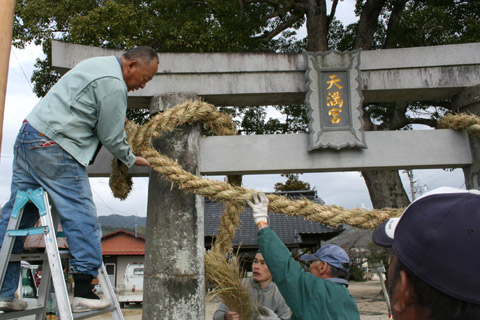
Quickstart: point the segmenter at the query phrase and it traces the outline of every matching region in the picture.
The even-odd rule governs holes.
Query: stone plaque
[[[307,62],[306,78],[307,84],[306,104],[308,108],[309,128],[309,142],[308,147],[309,151],[320,148],[333,148],[339,150],[346,147],[366,148],[363,129],[362,110],[363,97],[360,85],[360,50],[348,52],[342,52],[330,51],[323,53],[304,52],[304,56]]]

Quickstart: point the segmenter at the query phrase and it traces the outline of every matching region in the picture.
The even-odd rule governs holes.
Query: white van
[[[132,302],[137,303],[143,303],[143,290],[144,268],[144,263],[129,263],[126,268],[123,284],[118,284],[118,289],[117,298],[119,303],[122,308],[127,304]]]

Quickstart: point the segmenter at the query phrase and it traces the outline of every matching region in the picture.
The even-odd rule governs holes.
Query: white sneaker
[[[72,312],[76,313],[80,312],[84,312],[103,309],[108,307],[112,304],[109,300],[95,299],[89,299],[78,297],[74,297],[72,303]]]
[[[26,309],[28,305],[26,301],[21,300],[17,298],[12,299],[14,300],[8,301],[0,301],[0,311],[7,311],[5,312],[14,311],[21,311]]]

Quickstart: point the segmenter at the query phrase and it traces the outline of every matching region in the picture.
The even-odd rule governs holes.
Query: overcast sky
[[[44,56],[40,48],[30,44],[25,50],[11,49],[10,61],[3,129],[3,136],[0,167],[0,205],[8,200],[10,194],[11,170],[13,155],[13,146],[15,138],[22,121],[39,100],[33,93],[30,81],[36,59]],[[343,172],[341,173],[310,173],[301,175],[300,179],[311,184],[317,191],[319,196],[328,204],[342,206],[346,208],[362,207],[371,208],[371,203],[365,183],[359,172]],[[99,215],[119,214],[145,216],[147,204],[148,178],[135,178],[133,191],[127,200],[123,201],[118,200],[113,197],[108,185],[108,178],[90,178],[92,189]],[[440,186],[448,186],[460,188],[465,188],[462,170],[457,169],[452,171],[436,170],[414,170],[414,179],[419,187],[430,190]],[[284,182],[284,178],[277,175],[250,175],[243,178],[244,187],[261,191],[271,192],[276,182]],[[348,24],[354,21],[353,8],[354,0],[343,0],[339,5],[337,17]],[[402,178],[408,194],[410,192],[409,183],[407,175],[401,171]],[[222,176],[213,178],[223,180]]]

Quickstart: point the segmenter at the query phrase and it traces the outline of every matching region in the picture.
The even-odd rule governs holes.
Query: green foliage
[[[241,118],[241,120],[236,119],[236,124],[241,128],[239,132],[242,134],[270,134],[287,133],[306,132],[308,120],[307,117],[307,109],[305,105],[292,105],[288,106],[282,105],[277,105],[270,108],[265,106],[246,106],[237,108],[236,111],[231,113],[235,117]],[[275,118],[269,117],[269,112],[270,114],[274,111],[278,111],[276,113],[280,113],[281,117]]]
[[[149,20],[141,18],[147,14],[146,8],[134,3],[126,3],[110,1],[106,1],[103,5],[92,9],[84,15],[76,15],[70,18],[71,29],[68,36],[68,40],[75,43],[85,44],[116,49],[121,49],[134,47],[136,43],[143,35],[142,33],[145,28],[145,23]]]
[[[38,59],[35,64],[35,69],[32,75],[32,81],[34,85],[33,89],[35,94],[39,97],[43,97],[56,82],[60,78],[60,74],[54,70],[51,66],[50,59],[50,54],[46,59],[42,60]]]
[[[241,122],[241,126],[242,130],[239,132],[246,134],[260,134],[269,133],[266,127],[266,121],[267,116],[266,107],[251,107],[247,106],[245,107],[239,107],[239,112],[243,114],[243,118]]]
[[[362,282],[367,280],[366,277],[366,273],[364,269],[359,265],[357,264],[353,264],[350,269],[349,276],[349,280],[353,281]]]
[[[43,0],[27,1],[17,2],[14,35],[16,45],[21,46],[32,40],[39,44],[49,39],[57,39],[82,44],[119,49],[125,49],[140,45],[149,45],[159,51],[183,52],[248,51],[271,50],[281,48],[289,49],[291,45],[296,46],[295,31],[299,29],[305,21],[303,15],[288,25],[291,29],[275,40],[268,36],[287,30],[283,24],[291,18],[291,1],[277,1],[273,3],[265,1],[250,2],[223,0],[195,1],[161,0],[106,0],[102,1],[84,0]]]
[[[17,1],[15,14],[13,44],[21,49],[29,42],[44,46],[45,53],[49,53],[48,42],[53,39],[86,45],[123,50],[141,45],[148,45],[160,52],[247,52],[270,51],[299,52],[305,48],[306,39],[296,39],[296,32],[303,24],[305,20],[304,15],[300,14],[292,19],[292,0],[270,1],[252,1],[210,0],[204,1],[150,0],[24,0]],[[42,97],[59,77],[50,68],[50,58],[38,62],[34,78],[36,93]]]
[[[382,264],[387,271],[391,260],[392,255],[393,257],[393,252],[391,249],[378,246],[374,243],[370,242],[367,247],[368,251],[367,250],[368,253],[366,257],[370,266]]]
[[[356,23],[345,27],[343,25],[339,20],[335,19],[332,22],[328,32],[328,45],[330,49],[340,51],[347,51],[353,49],[353,43],[354,43],[357,24]]]
[[[391,30],[390,35],[395,47],[431,46],[435,45],[474,42],[480,41],[480,1],[434,0],[425,1],[408,1],[406,6],[401,15],[400,20],[395,29]]]
[[[278,127],[275,129],[274,133],[289,133],[308,132],[308,118],[307,113],[308,111],[306,105],[301,105],[292,105],[286,106],[284,105],[274,106],[275,109],[282,114],[284,122],[280,122]]]
[[[284,183],[280,183],[280,182],[275,184],[274,188],[276,192],[283,191],[299,191],[310,190],[311,188],[310,184],[308,182],[304,182],[300,180],[299,179],[299,173],[291,173],[287,174],[280,174],[282,175],[280,176],[287,177],[287,179]]]

